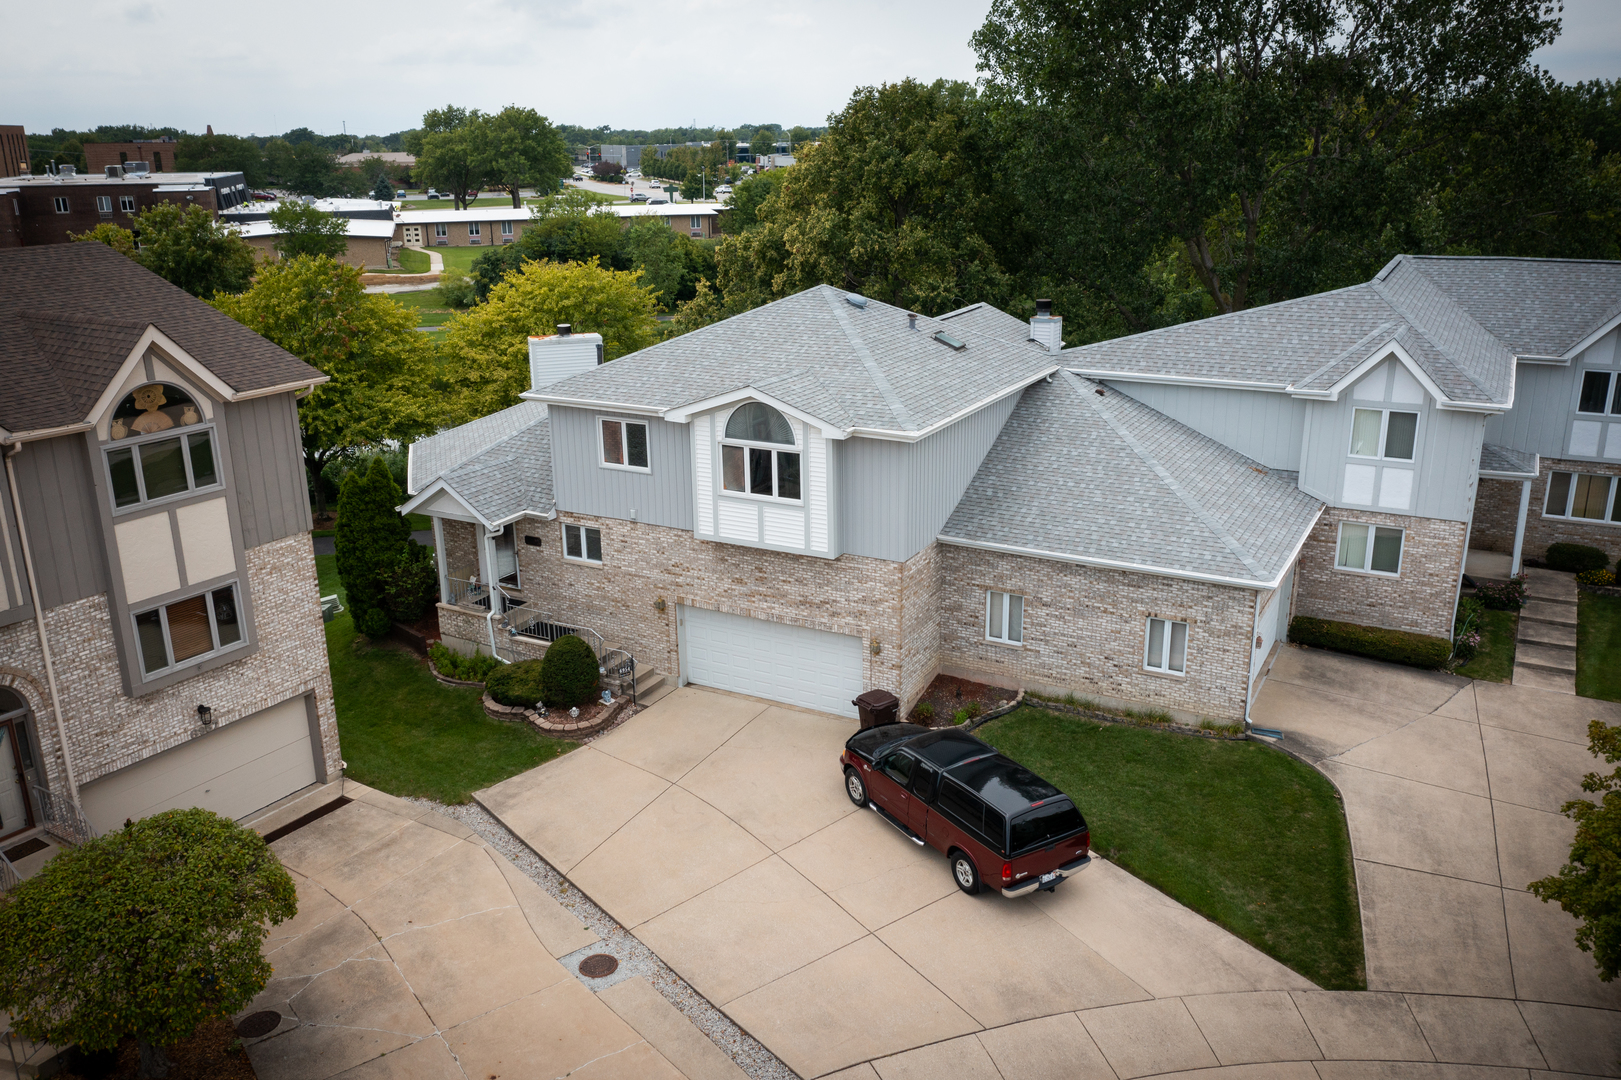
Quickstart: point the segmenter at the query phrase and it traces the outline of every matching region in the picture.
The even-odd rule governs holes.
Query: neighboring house
[[[1061,322],[1043,301],[1029,323],[979,304],[931,320],[824,285],[598,367],[589,334],[530,339],[532,386],[525,403],[413,446],[408,508],[435,516],[445,589],[440,621],[447,644],[522,656],[572,627],[670,677],[846,714],[862,688],[890,687],[908,708],[940,672],[1231,721],[1243,719],[1294,613],[1448,637],[1469,547],[1521,555],[1556,537],[1621,551],[1621,408],[1614,328],[1621,319],[1621,263],[1399,257],[1366,285],[1061,352]]]
[[[153,140],[135,140],[117,143],[86,143],[82,146],[87,173],[99,174],[109,167],[121,167],[130,162],[145,162],[152,172],[174,171],[176,167],[178,142],[170,135]]]
[[[531,222],[528,209],[497,207],[473,207],[465,210],[403,210],[395,214],[394,239],[407,247],[492,246],[513,243]],[[719,203],[683,203],[662,205],[630,204],[605,204],[596,212],[616,214],[627,228],[635,218],[653,217],[665,220],[671,228],[697,238],[712,238],[720,235],[717,215],[726,208]]]
[[[311,541],[296,399],[324,375],[102,244],[71,244],[0,252],[0,355],[11,389],[0,408],[5,481],[0,486],[0,836],[72,815],[76,803],[97,832],[169,807],[198,805],[235,819],[339,772],[340,760]]]
[[[341,263],[362,268],[372,267],[386,268],[391,265],[390,256],[396,230],[393,220],[352,217],[347,219],[347,245],[345,251],[334,257]],[[263,259],[274,260],[278,257],[274,245],[281,233],[267,220],[236,224],[236,230],[250,246],[260,252]]]
[[[719,216],[726,208],[723,204],[711,202],[686,202],[653,205],[645,204],[611,204],[603,208],[618,215],[627,227],[634,219],[648,217],[662,218],[672,230],[686,233],[693,238],[706,239],[720,236]]]
[[[135,215],[153,205],[171,203],[185,207],[199,204],[215,214],[242,203],[249,195],[241,172],[201,173],[150,172],[145,162],[132,162],[123,169],[110,165],[105,172],[82,176],[66,165],[59,174],[0,177],[0,247],[68,243],[71,234],[86,232],[102,223],[114,223],[129,229]]]

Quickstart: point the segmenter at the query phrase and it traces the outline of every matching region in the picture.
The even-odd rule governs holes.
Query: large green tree
[[[422,126],[406,138],[405,146],[417,159],[417,175],[420,182],[451,194],[456,209],[465,209],[485,181],[484,163],[481,159],[478,132],[482,113],[447,104],[443,109],[428,110],[424,115]]]
[[[715,278],[714,242],[695,240],[683,231],[672,229],[665,218],[649,216],[636,219],[623,236],[623,250],[633,267],[642,273],[644,282],[654,289],[660,304],[665,310],[672,310],[680,303],[694,298],[698,280]]]
[[[0,1008],[10,1014],[12,1031],[24,1038],[94,1051],[111,1048],[130,1035],[140,1042],[141,1077],[167,1075],[166,1048],[192,1035],[202,1022],[229,1017],[244,1008],[265,985],[273,971],[260,950],[270,926],[296,915],[295,882],[258,834],[205,809],[165,810],[59,854],[30,879],[0,897]]]
[[[238,171],[243,173],[245,181],[250,187],[262,187],[267,181],[263,152],[254,140],[237,136],[211,133],[201,135],[185,135],[179,138],[175,153],[177,168],[190,171]]]
[[[282,258],[295,258],[302,255],[317,256],[325,255],[336,257],[346,253],[348,245],[348,220],[299,200],[282,200],[269,213],[269,219],[277,234],[272,246]]]
[[[529,385],[527,336],[554,334],[559,324],[569,324],[575,332],[594,332],[603,335],[606,361],[657,343],[660,337],[655,290],[641,281],[641,273],[605,270],[592,258],[584,262],[528,261],[490,290],[486,301],[450,320],[442,347],[446,377],[452,386],[445,402],[454,422],[464,422],[510,406]]]
[[[133,231],[106,222],[85,233],[72,236],[73,240],[104,242],[187,292],[206,299],[217,294],[239,293],[247,288],[257,265],[254,251],[228,223],[217,221],[208,209],[196,205],[184,207],[166,203],[147,208],[132,219]]]
[[[333,459],[391,441],[402,441],[436,428],[438,414],[431,345],[415,328],[415,315],[385,295],[365,293],[358,269],[340,264],[328,256],[301,256],[261,267],[252,288],[240,296],[216,297],[213,305],[330,377],[299,403],[306,469],[318,502],[325,499],[320,474]]]
[[[1558,23],[1545,0],[1164,0],[1147,8],[1136,0],[994,0],[988,19],[973,39],[997,115],[1019,139],[1018,195],[1037,225],[1031,264],[1050,277],[1079,282],[1129,330],[1156,325],[1185,272],[1215,312],[1229,312],[1365,277],[1388,253],[1380,237],[1401,231],[1438,191],[1415,159],[1457,135],[1451,122],[1508,80],[1527,70],[1531,51],[1553,39]]]
[[[473,125],[472,137],[480,170],[491,186],[507,192],[514,208],[521,208],[520,192],[523,187],[534,187],[543,192],[555,191],[558,179],[571,173],[572,163],[566,144],[548,120],[533,109],[510,105],[499,112],[477,118]]]
[[[1577,799],[1564,803],[1562,813],[1577,823],[1567,862],[1558,873],[1530,883],[1528,889],[1545,902],[1555,902],[1580,921],[1575,937],[1578,948],[1592,954],[1601,980],[1609,983],[1621,972],[1621,767],[1607,773],[1589,773],[1583,778],[1582,790],[1599,796],[1599,800]],[[1589,726],[1589,751],[1611,765],[1621,762],[1621,726],[1611,726],[1594,719]]]

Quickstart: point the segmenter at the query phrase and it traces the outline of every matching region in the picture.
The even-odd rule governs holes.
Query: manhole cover
[[[615,972],[618,966],[618,960],[613,956],[599,953],[588,956],[582,960],[578,966],[579,973],[589,978],[603,978]]]
[[[244,1018],[235,1025],[236,1034],[243,1038],[257,1038],[268,1034],[276,1029],[282,1021],[282,1015],[275,1011],[266,1010],[254,1013]]]

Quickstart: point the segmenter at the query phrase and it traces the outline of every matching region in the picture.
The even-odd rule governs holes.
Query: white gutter
[[[82,813],[78,786],[71,758],[42,604],[38,590],[35,569],[24,521],[20,493],[16,481],[13,458],[21,449],[20,444],[11,446],[5,453],[5,465],[30,592],[54,718],[65,775],[74,806]]]
[[[316,386],[332,381],[330,376],[322,375],[314,379],[307,378],[291,383],[250,391],[232,393],[227,400],[235,403],[277,394],[297,391],[301,389],[312,390]]]
[[[1237,380],[1226,380],[1203,377],[1162,375],[1158,374],[1069,367],[1071,373],[1096,381],[1116,381],[1233,389],[1241,389],[1279,393],[1290,393],[1291,384]]]

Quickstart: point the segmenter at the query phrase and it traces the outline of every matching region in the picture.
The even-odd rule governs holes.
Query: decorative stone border
[[[449,686],[467,688],[483,688],[486,683],[479,681],[468,681],[456,679],[443,674],[436,668],[431,659],[428,659],[431,674],[442,684]]]
[[[1023,704],[1026,692],[1022,687],[1011,702],[990,711],[961,725],[961,730],[971,731],[988,722],[1012,712]]]
[[[1205,729],[1189,725],[1137,719],[1083,708],[1040,698],[1029,701],[1031,707],[1106,723],[1158,730],[1174,734],[1231,741],[1245,741],[1249,736],[1244,732],[1232,733]],[[1022,690],[1018,699],[1011,705],[987,714],[970,724],[964,726],[964,730],[971,730],[990,720],[1009,712],[1023,701],[1024,694]]]
[[[1615,597],[1621,597],[1621,585],[1615,586],[1598,586],[1588,585],[1577,582],[1577,591],[1595,595]]]
[[[574,739],[587,737],[610,726],[627,700],[623,695],[615,700],[597,716],[589,718],[583,716],[576,718],[569,716],[566,711],[546,712],[520,707],[506,706],[496,702],[487,691],[482,698],[483,710],[493,719],[516,722],[528,722],[543,734],[554,737]]]

